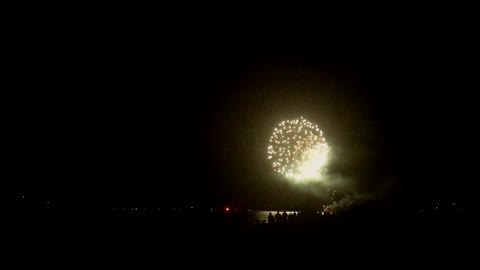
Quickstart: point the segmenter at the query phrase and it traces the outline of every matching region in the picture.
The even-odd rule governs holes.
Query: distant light
[[[324,215],[325,214],[322,210],[321,214]]]
[[[51,201],[46,201],[47,204],[51,203],[49,202]]]
[[[191,206],[191,210],[192,209],[195,207]]]
[[[225,210],[226,211],[228,212],[230,210],[229,207],[226,207]]]
[[[22,198],[25,198],[24,194],[23,196],[22,194]]]

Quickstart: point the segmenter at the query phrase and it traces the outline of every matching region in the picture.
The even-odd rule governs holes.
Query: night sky
[[[472,56],[467,42],[456,36],[457,45],[447,45],[442,41],[448,36],[443,32],[427,37],[421,33],[353,34],[320,35],[306,31],[305,36],[295,31],[265,36],[263,30],[238,32],[160,31],[101,31],[81,34],[74,31],[32,29],[17,45],[18,57],[10,69],[13,81],[6,99],[10,129],[12,151],[7,165],[14,171],[11,180],[22,194],[68,206],[193,205],[213,206],[229,204],[245,207],[293,207],[305,197],[275,175],[266,157],[266,147],[274,126],[283,120],[303,116],[321,127],[335,154],[330,171],[355,180],[355,185],[362,190],[374,190],[388,179],[393,179],[395,187],[389,196],[407,203],[438,199],[466,200],[472,179],[467,172],[473,168],[468,153],[473,145],[471,131],[474,127],[473,72],[466,63]]]

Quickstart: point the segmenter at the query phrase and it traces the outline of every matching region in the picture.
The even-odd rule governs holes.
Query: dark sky
[[[14,170],[12,181],[19,183],[18,188],[39,197],[47,197],[66,204],[115,205],[141,204],[153,205],[194,203],[208,205],[229,203],[248,206],[283,205],[298,199],[298,194],[274,175],[266,159],[266,143],[275,125],[282,120],[303,116],[322,127],[337,156],[331,170],[337,173],[357,179],[359,188],[373,189],[386,178],[397,179],[399,195],[417,200],[424,198],[465,196],[471,181],[465,172],[472,168],[465,153],[472,144],[470,130],[474,128],[473,71],[469,67],[472,51],[462,36],[443,32],[403,32],[380,35],[353,31],[347,34],[340,31],[333,36],[317,35],[313,32],[276,32],[266,37],[264,30],[233,32],[172,31],[168,32],[99,30],[85,33],[62,29],[44,31],[32,28],[16,46],[17,57],[11,67],[11,92],[5,100],[9,109],[6,115],[12,124],[12,153],[9,163]],[[457,41],[454,45],[446,45],[445,39]]]

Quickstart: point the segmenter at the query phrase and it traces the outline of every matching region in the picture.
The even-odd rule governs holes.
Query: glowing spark
[[[268,159],[272,160],[273,167],[274,171],[284,175],[288,178],[297,181],[317,181],[321,179],[322,172],[328,161],[328,156],[330,148],[325,139],[322,132],[317,125],[312,124],[302,117],[299,119],[284,121],[279,124],[280,129],[274,127],[274,132],[270,139],[273,145],[268,145]],[[287,129],[285,122],[289,124]],[[282,132],[282,127],[286,131]],[[284,155],[288,158],[283,158]],[[301,136],[302,132],[304,136]]]

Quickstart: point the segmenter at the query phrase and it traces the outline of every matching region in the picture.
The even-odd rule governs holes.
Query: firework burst
[[[328,157],[330,149],[322,132],[318,126],[308,121],[302,117],[298,119],[282,121],[275,129],[270,139],[270,144],[268,147],[268,157],[272,162],[273,170],[278,173],[285,175],[287,178],[298,181],[316,181],[320,180],[323,171],[328,161]]]

